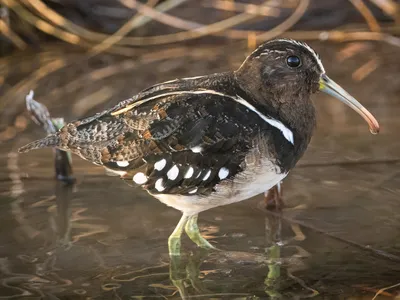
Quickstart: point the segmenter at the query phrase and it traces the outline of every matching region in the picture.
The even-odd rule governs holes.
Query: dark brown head
[[[310,95],[318,90],[320,77],[325,71],[321,62],[316,53],[308,46],[297,41],[280,39],[267,42],[263,44],[250,54],[237,72],[238,76],[244,75],[250,72],[255,75],[262,87],[267,89],[277,95],[282,95],[287,93],[296,94],[300,93]]]
[[[321,60],[314,50],[304,43],[287,39],[278,39],[264,43],[248,56],[241,66],[235,73],[236,78],[242,88],[252,95],[258,105],[263,106],[267,111],[292,127],[307,126],[307,119],[314,118],[314,109],[310,99],[311,94],[321,90],[337,98],[355,110],[368,122],[371,132],[375,133],[379,132],[379,125],[373,116],[357,101],[326,75]],[[308,127],[303,130],[310,130]]]

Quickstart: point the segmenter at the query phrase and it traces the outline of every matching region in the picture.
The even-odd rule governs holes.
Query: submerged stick
[[[27,109],[30,114],[32,120],[37,124],[43,128],[46,132],[48,134],[56,133],[59,129],[63,127],[65,123],[63,118],[51,118],[50,114],[46,106],[38,102],[33,99],[34,93],[32,89],[26,97],[26,105]],[[73,177],[72,164],[71,154],[69,152],[58,149],[55,149],[55,167],[56,179],[68,184],[71,184],[75,182],[75,178]]]

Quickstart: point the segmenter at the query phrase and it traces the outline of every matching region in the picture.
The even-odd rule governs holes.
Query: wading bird
[[[311,95],[320,90],[337,98],[358,112],[368,123],[372,134],[379,131],[378,122],[363,106],[327,76],[320,59],[314,50],[304,43],[286,39],[278,39],[264,43],[248,56],[237,71],[173,80],[155,85],[105,111],[88,118],[69,123],[56,133],[22,147],[20,152],[46,147],[54,147],[72,152],[89,161],[118,173],[125,180],[132,181],[165,204],[181,211],[183,215],[177,226],[169,238],[169,251],[171,255],[179,255],[181,235],[184,229],[192,241],[201,247],[212,248],[211,244],[201,236],[197,224],[198,213],[208,209],[244,200],[270,189],[284,179],[304,153],[311,139],[316,121],[315,109],[310,99]]]

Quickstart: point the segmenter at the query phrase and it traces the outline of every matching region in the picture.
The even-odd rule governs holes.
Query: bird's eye
[[[287,57],[287,65],[292,68],[296,68],[300,66],[301,65],[301,61],[299,57],[297,56],[291,56]]]

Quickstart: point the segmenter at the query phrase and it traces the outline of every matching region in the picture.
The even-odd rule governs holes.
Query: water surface
[[[209,253],[196,248],[190,240],[184,237],[182,258],[171,264],[167,251],[167,239],[179,220],[180,213],[160,203],[139,189],[132,188],[117,178],[107,176],[103,170],[74,156],[73,163],[77,184],[72,188],[54,180],[52,151],[48,149],[20,155],[15,152],[18,147],[44,134],[32,121],[25,127],[12,122],[12,116],[24,117],[23,95],[31,88],[36,88],[36,99],[46,104],[54,116],[64,116],[69,120],[88,115],[109,106],[151,84],[176,77],[205,74],[237,67],[243,58],[243,53],[232,50],[230,55],[205,49],[198,56],[192,54],[143,64],[133,60],[116,62],[107,57],[79,66],[72,64],[35,81],[32,77],[37,67],[34,57],[27,54],[25,61],[32,62],[31,67],[9,70],[7,82],[23,82],[18,90],[6,89],[0,101],[4,106],[1,137],[0,164],[0,299],[144,299],[179,299],[187,295],[202,299],[295,299],[313,297],[317,299],[371,299],[378,290],[400,282],[400,196],[399,91],[400,81],[397,49],[371,44],[369,52],[358,55],[341,63],[333,62],[342,46],[315,44],[325,62],[328,75],[345,88],[374,113],[383,128],[380,135],[372,136],[363,120],[351,110],[325,95],[314,96],[319,115],[318,127],[306,155],[284,182],[284,195],[287,207],[280,215],[264,210],[262,195],[240,203],[214,209],[200,214],[199,223],[203,235],[222,251]],[[361,82],[355,82],[350,74],[374,55],[379,58],[380,67]],[[392,299],[400,291],[398,287],[386,291],[379,299]],[[110,68],[116,64],[125,68]]]

